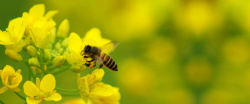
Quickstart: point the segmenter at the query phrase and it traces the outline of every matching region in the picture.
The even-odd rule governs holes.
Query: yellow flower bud
[[[61,42],[62,47],[68,47],[68,39],[70,38],[65,38],[62,42],[62,44]]]
[[[54,58],[52,64],[53,62],[53,65],[58,67],[64,64],[65,58],[62,56],[58,56]]]
[[[76,72],[74,73],[79,73],[83,71],[85,68],[85,66],[80,66],[80,68],[77,68],[71,67],[71,71]]]
[[[58,37],[66,38],[68,36],[69,28],[69,23],[67,19],[63,20],[59,27],[57,34]]]
[[[57,50],[60,50],[61,46],[61,45],[58,41],[55,46],[56,51]]]
[[[52,37],[51,42],[54,43],[56,39],[56,28],[53,28],[50,32]]]
[[[37,54],[37,49],[35,47],[30,45],[30,46],[27,47],[27,51],[30,56],[35,57]]]
[[[28,59],[28,63],[33,66],[39,66],[40,64],[37,58],[38,57],[30,57],[32,58]]]
[[[6,49],[5,52],[6,55],[13,61],[19,62],[22,61],[23,58],[22,57],[19,53],[10,49]]]
[[[49,50],[48,49],[44,49],[44,59],[47,61],[51,59],[51,54]]]

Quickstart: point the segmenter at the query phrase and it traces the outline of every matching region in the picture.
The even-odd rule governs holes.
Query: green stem
[[[69,65],[68,67],[65,67],[67,68],[56,70],[58,71],[51,72],[51,74],[55,75],[68,70],[70,67]]]
[[[34,80],[35,80],[36,77],[35,76],[33,72],[32,71],[32,70],[29,65],[28,62],[25,62],[25,63],[28,68],[29,73],[30,73]]]
[[[45,74],[44,64],[43,61],[44,61],[43,58],[43,53],[41,49],[39,49],[39,54],[40,52],[39,59],[39,60],[41,68],[43,74]]]
[[[15,92],[16,94],[17,95],[22,99],[26,101],[26,98],[24,96],[17,92]]]
[[[64,89],[56,87],[55,90],[67,92],[79,92],[79,89],[72,90]]]
[[[57,69],[56,66],[53,65],[48,68],[47,69],[46,73],[48,73],[56,69]]]
[[[4,102],[0,100],[0,104],[6,104]]]
[[[80,96],[80,94],[78,93],[74,94],[60,94],[63,96]]]

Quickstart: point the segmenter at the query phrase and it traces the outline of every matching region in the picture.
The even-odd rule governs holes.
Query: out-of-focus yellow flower
[[[206,85],[211,79],[212,74],[212,70],[211,66],[205,59],[199,58],[193,58],[195,59],[191,59],[186,66],[186,72],[187,78],[190,82],[190,83],[196,87],[200,87]]]
[[[127,4],[125,5],[124,5],[123,9],[122,9],[118,12],[113,13],[107,21],[105,21],[105,27],[107,28],[106,30],[114,37],[119,40],[127,40],[135,38],[147,38],[152,35],[151,33],[156,29],[158,20],[160,20],[155,17],[156,16],[153,10],[156,7],[151,7],[153,3],[142,1],[130,1],[125,3]]]
[[[158,65],[159,66],[164,66],[168,63],[169,63],[175,59],[176,55],[176,50],[173,43],[171,41],[164,39],[157,39],[150,44],[149,45],[148,50],[146,52],[146,57],[151,61],[153,61],[153,63]]]
[[[0,94],[4,92],[9,89],[16,92],[18,92],[21,90],[18,87],[20,83],[22,80],[21,70],[19,68],[15,73],[15,70],[13,69],[14,68],[8,65],[6,65],[3,70],[0,70],[0,74],[2,81],[2,82],[4,86],[1,88],[0,89]]]
[[[44,19],[49,20],[56,14],[57,14],[58,11],[50,11],[44,16],[45,11],[45,7],[44,4],[36,4],[38,5],[34,5],[29,11],[29,13],[25,12],[24,12],[22,17],[27,24],[26,31],[25,29],[26,34],[29,34],[29,32],[33,26],[33,24],[39,20],[41,18],[46,18]]]
[[[202,97],[201,102],[203,104],[229,104],[235,101],[236,96],[229,91],[219,90],[221,89],[214,89],[216,90],[211,90],[207,92],[206,91]]]
[[[150,71],[150,69],[140,62],[135,60],[136,59],[128,59],[127,61],[123,62],[120,67],[121,70],[120,75],[118,72],[117,76],[118,82],[125,88],[127,92],[132,94],[136,96],[146,96],[150,90],[151,92],[154,87],[155,83],[156,82],[154,74]],[[134,79],[132,80],[126,80],[128,79]],[[127,76],[128,75],[130,76]]]
[[[237,38],[230,40],[227,42],[226,42],[221,51],[222,51],[222,54],[226,60],[227,61],[231,63],[229,64],[236,65],[241,65],[247,62],[248,62],[248,61],[250,57],[249,51],[250,51],[249,45],[247,41],[243,39]]]
[[[5,30],[7,31],[1,31],[0,29],[0,44],[5,45],[6,48],[9,49],[13,50],[17,52],[20,52],[25,44],[27,42],[22,39],[23,37],[26,25],[26,24],[23,20],[22,18],[17,18],[15,19],[14,19],[10,21],[7,29]]]
[[[208,3],[204,1],[203,2],[199,1],[193,1],[184,6],[184,8],[176,13],[175,20],[176,18],[176,23],[178,27],[179,28],[184,31],[190,32],[196,35],[197,36],[199,36],[207,31],[214,29],[215,29],[220,25],[221,21],[221,16],[218,12],[218,10],[214,10],[214,8]]]
[[[69,22],[66,18],[65,20],[63,20],[61,24],[60,23],[57,33],[58,38],[59,37],[66,38],[68,36],[69,28]]]
[[[29,81],[26,81],[23,86],[24,90],[24,93],[30,97],[28,97],[26,98],[26,102],[29,104],[36,104],[41,103],[45,101],[60,101],[62,98],[60,94],[55,92],[57,91],[55,90],[54,89],[56,85],[55,77],[51,74],[46,74],[48,75],[45,75],[41,81],[41,83],[39,78],[36,78],[36,86],[33,82]]]
[[[101,82],[102,78],[104,75],[104,70],[102,69],[95,69],[90,76],[89,74],[81,78],[80,79],[80,74],[78,74],[78,79],[77,83],[78,87],[80,90],[80,94],[84,102],[87,103],[89,99],[90,100],[95,103],[98,104],[119,104],[120,96],[120,92],[119,94],[118,88],[110,86],[110,85],[105,84]]]
[[[194,104],[196,100],[195,99],[194,95],[192,95],[192,93],[187,91],[183,89],[179,89],[177,90],[172,90],[167,92],[163,92],[164,99],[162,100],[167,101],[164,103],[169,104]]]

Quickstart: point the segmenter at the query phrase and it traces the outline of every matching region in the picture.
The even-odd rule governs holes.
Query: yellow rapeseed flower
[[[112,41],[109,40],[104,38],[102,38],[100,30],[97,28],[93,28],[91,29],[87,32],[85,36],[82,40],[83,40],[83,44],[84,46],[87,45],[95,46],[100,47]]]
[[[30,34],[36,46],[42,49],[46,48],[47,44],[48,45],[52,38],[51,31],[55,26],[57,24],[50,18],[52,17],[58,12],[56,11],[49,11],[44,17],[45,9],[44,4],[37,4],[39,5],[34,5],[29,11],[29,13],[25,12],[23,14],[22,18],[23,18],[25,23],[27,23],[27,26],[25,32],[26,34]]]
[[[24,90],[24,93],[30,97],[28,97],[26,98],[26,102],[29,104],[36,104],[41,103],[45,101],[60,101],[62,98],[60,94],[55,92],[57,91],[55,90],[54,89],[56,85],[55,77],[51,74],[46,74],[40,82],[40,79],[38,78],[36,78],[36,86],[33,82],[29,81],[26,81],[23,86]]]
[[[68,46],[71,54],[66,54],[67,60],[72,66],[72,67],[76,69],[80,69],[85,62],[82,55],[80,54],[84,47],[87,45],[95,46],[100,47],[112,41],[109,40],[101,37],[101,33],[99,29],[97,28],[93,28],[87,32],[84,38],[81,39],[76,33],[71,33],[68,40]],[[108,51],[107,53],[109,53]]]
[[[58,13],[58,11],[50,11],[44,16],[45,11],[45,7],[44,4],[39,4],[35,5],[30,9],[28,13],[26,12],[24,12],[22,17],[24,20],[26,24],[27,22],[26,32],[25,30],[26,34],[29,34],[29,32],[33,26],[33,24],[41,18],[45,18],[46,20],[50,20],[54,15]]]
[[[75,33],[71,33],[68,40],[68,46],[70,51],[70,55],[68,54],[66,54],[66,57],[69,64],[71,64],[74,69],[80,69],[83,65],[85,62],[85,61],[81,55],[80,54],[81,51],[83,47],[82,46],[82,42],[80,37]]]
[[[1,31],[0,29],[0,44],[2,45],[6,45],[4,46],[8,49],[10,49],[16,52],[20,52],[25,44],[25,41],[22,39],[23,37],[26,25],[26,24],[23,20],[22,18],[18,18],[14,19],[10,21],[7,29],[5,30],[7,31]]]
[[[37,22],[35,22],[33,26],[31,28],[30,34],[32,38],[32,39],[37,47],[42,48],[40,49],[45,49],[50,42],[52,38],[52,36],[50,32],[54,27],[56,24],[52,19],[48,21],[44,18],[40,18]]]
[[[8,65],[6,65],[3,70],[0,70],[0,74],[2,81],[2,82],[4,86],[1,88],[0,89],[0,94],[4,92],[9,89],[16,92],[18,92],[21,90],[18,87],[20,83],[22,80],[21,70],[19,68],[15,73],[15,70],[13,69],[14,68]]]
[[[78,82],[77,80],[78,87],[80,90],[80,94],[84,102],[87,103],[89,99],[90,100],[95,103],[100,104],[119,104],[120,96],[119,89],[103,83],[101,82],[102,78],[104,75],[104,70],[102,69],[95,69],[90,76],[89,74],[81,78],[80,79],[80,74],[78,74]]]

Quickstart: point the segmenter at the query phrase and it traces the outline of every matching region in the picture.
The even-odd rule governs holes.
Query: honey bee
[[[99,61],[101,63],[99,67],[100,68],[104,67],[103,66],[103,65],[107,67],[109,69],[114,71],[118,71],[117,65],[113,59],[107,54],[105,54],[114,50],[118,44],[118,42],[111,42],[109,43],[108,43],[100,47],[92,46],[88,45],[87,44],[81,52],[81,56],[87,60],[85,64],[87,66],[92,69],[92,68],[96,66],[96,62]]]

